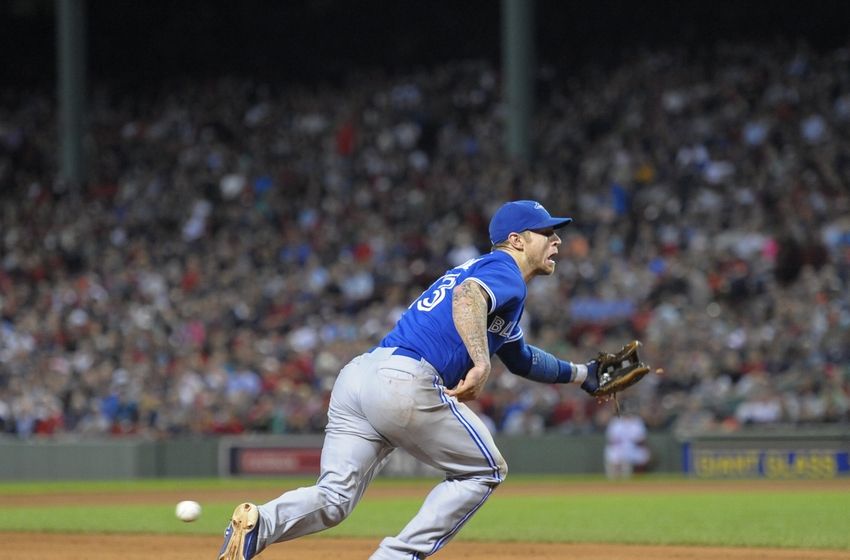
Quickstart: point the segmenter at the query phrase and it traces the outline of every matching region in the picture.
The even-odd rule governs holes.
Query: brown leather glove
[[[642,344],[636,340],[627,344],[616,353],[600,353],[594,361],[597,366],[593,372],[589,371],[589,375],[595,375],[596,389],[588,392],[594,397],[607,397],[622,391],[638,382],[650,371],[650,367],[639,360],[638,349]]]

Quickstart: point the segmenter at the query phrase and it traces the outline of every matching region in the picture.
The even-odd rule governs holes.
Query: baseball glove
[[[650,367],[639,360],[638,349],[642,344],[636,340],[627,344],[615,354],[601,352],[596,359],[597,364],[596,373],[597,388],[590,395],[603,398],[613,396],[638,382],[650,371]]]

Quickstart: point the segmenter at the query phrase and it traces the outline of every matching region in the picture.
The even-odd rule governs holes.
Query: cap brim
[[[558,229],[568,224],[574,220],[571,218],[555,217],[551,217],[551,218],[540,223],[529,229],[544,229],[550,227],[554,229]]]

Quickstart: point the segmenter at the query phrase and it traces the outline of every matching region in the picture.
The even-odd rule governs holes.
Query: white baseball
[[[175,515],[181,520],[185,522],[192,522],[200,517],[202,509],[198,502],[190,500],[186,500],[178,503],[175,509]]]

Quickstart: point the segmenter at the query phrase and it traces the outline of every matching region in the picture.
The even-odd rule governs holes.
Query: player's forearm
[[[452,305],[453,322],[465,346],[474,365],[486,367],[489,372],[490,366],[490,356],[487,335],[487,300],[482,290],[476,283],[467,281],[458,286],[453,290]]]
[[[549,353],[531,345],[525,344],[522,339],[503,346],[498,353],[503,362],[511,372],[534,381],[546,383],[583,383],[587,377],[588,371],[588,365],[561,360]]]

